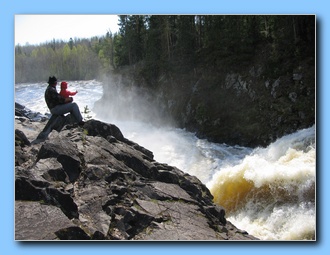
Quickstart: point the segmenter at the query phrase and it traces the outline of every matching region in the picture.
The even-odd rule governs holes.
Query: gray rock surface
[[[45,127],[45,122],[35,122],[23,116],[15,119],[15,127],[17,134],[15,141],[15,240],[22,240],[256,240],[256,238],[232,225],[225,217],[225,210],[212,202],[212,196],[207,188],[196,177],[189,175],[174,167],[156,162],[152,152],[125,138],[116,126],[94,120],[87,121],[84,127],[65,125],[60,132],[52,130],[46,140],[31,144]]]

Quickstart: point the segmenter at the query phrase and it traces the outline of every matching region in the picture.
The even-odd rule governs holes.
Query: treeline
[[[88,39],[72,39],[68,42],[58,41],[49,42],[38,46],[24,46],[16,45],[15,50],[15,72],[16,82],[35,81],[45,80],[49,74],[57,75],[63,79],[74,80],[91,79],[97,77],[101,71],[105,72],[122,66],[142,63],[141,74],[145,80],[151,84],[162,74],[201,68],[212,70],[240,67],[248,64],[258,51],[266,51],[268,69],[273,69],[288,59],[292,62],[292,66],[301,59],[309,57],[313,58],[315,54],[315,16],[311,15],[120,15],[118,19],[119,25],[119,32],[114,34],[108,32],[105,36]]]
[[[56,40],[50,42],[46,42],[39,45],[27,45],[23,46],[19,45],[15,46],[15,83],[46,81],[50,75],[54,75],[60,79],[71,80],[84,80],[95,79],[103,72],[108,72],[114,65],[113,58],[113,36],[108,32],[104,37],[95,37],[88,39],[71,39],[67,42]]]
[[[150,80],[165,72],[173,72],[184,69],[190,70],[194,68],[206,68],[214,70],[239,67],[250,64],[251,59],[256,55],[257,51],[266,51],[266,59],[270,69],[281,64],[288,59],[294,64],[307,57],[315,57],[315,16],[311,15],[180,15],[128,16],[120,16],[120,28],[121,42],[117,51],[120,65],[132,65],[144,61],[144,77]]]

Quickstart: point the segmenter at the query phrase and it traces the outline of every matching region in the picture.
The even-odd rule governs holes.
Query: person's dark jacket
[[[66,103],[65,102],[65,98],[59,94],[54,86],[49,85],[46,90],[45,93],[45,100],[47,105],[50,110],[56,106],[57,105]]]

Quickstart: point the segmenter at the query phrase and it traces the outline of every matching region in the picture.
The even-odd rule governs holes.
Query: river
[[[143,105],[143,99],[136,93],[116,90],[119,101],[111,101],[103,102],[101,107],[93,107],[102,97],[104,84],[95,80],[89,81],[68,81],[68,89],[73,91],[78,90],[78,94],[74,96],[74,100],[83,112],[87,105],[89,112],[82,115],[86,118],[92,117],[118,126],[126,138],[138,143],[153,152],[156,160],[176,167],[200,179],[210,190],[216,203],[221,204],[226,210],[226,218],[238,227],[263,240],[316,240],[316,159],[315,126],[297,132],[283,137],[265,148],[251,148],[212,143],[204,139],[198,139],[194,134],[170,125],[155,125],[148,121],[144,113],[144,118],[134,118],[140,111],[138,105]],[[47,84],[42,83],[15,84],[15,101],[34,111],[44,114],[49,112],[44,101],[44,94]],[[134,109],[133,114],[126,114],[132,112],[123,109]]]

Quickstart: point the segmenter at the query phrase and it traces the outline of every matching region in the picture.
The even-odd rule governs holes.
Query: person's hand
[[[66,103],[74,101],[73,100],[73,98],[71,97],[67,97],[69,98],[65,98],[65,101]]]

